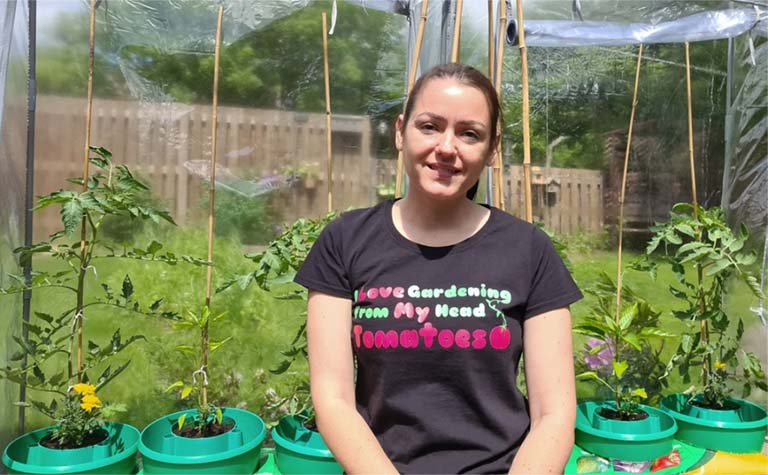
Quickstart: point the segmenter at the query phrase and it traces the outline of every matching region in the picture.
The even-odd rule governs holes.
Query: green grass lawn
[[[212,310],[214,314],[226,312],[226,316],[214,324],[211,331],[211,340],[222,340],[228,336],[233,338],[212,355],[209,364],[212,401],[224,405],[242,405],[260,414],[265,401],[265,394],[268,388],[276,389],[279,395],[289,395],[298,375],[306,370],[298,365],[282,376],[273,376],[268,369],[276,367],[282,358],[280,351],[286,349],[304,318],[304,304],[300,301],[280,300],[254,286],[244,291],[233,287],[212,298]],[[145,335],[146,341],[138,341],[114,358],[113,367],[128,359],[132,360],[128,369],[100,392],[106,401],[127,403],[129,411],[124,415],[124,421],[140,427],[169,412],[189,407],[195,402],[191,398],[182,402],[177,392],[166,393],[165,388],[179,379],[191,381],[191,373],[199,367],[194,359],[173,349],[179,344],[198,345],[199,337],[194,330],[174,330],[169,320],[148,317],[105,306],[94,306],[85,316],[85,339],[104,344],[119,326],[123,339],[138,334]],[[166,297],[167,308],[180,313],[199,309],[204,302],[205,268],[184,264],[170,265],[121,259],[96,260],[98,274],[88,273],[88,299],[104,296],[100,284],[107,283],[118,293],[125,275],[129,274],[134,286],[135,297],[147,305],[162,297]],[[230,275],[251,270],[252,263],[243,257],[239,243],[221,239],[216,244],[214,259],[217,264],[214,274],[214,286]],[[206,257],[205,233],[176,230],[164,243],[178,255],[183,254]],[[71,292],[41,288],[34,293],[33,310],[54,313],[58,307],[74,307]],[[50,420],[30,409],[28,427],[48,425]],[[41,258],[35,264],[36,270],[53,270],[62,264],[49,258]],[[95,378],[100,372],[90,375]]]
[[[287,397],[306,371],[306,365],[298,364],[283,375],[277,376],[268,372],[282,360],[281,350],[286,349],[304,319],[304,304],[300,301],[281,300],[254,287],[244,291],[234,287],[213,297],[213,314],[227,311],[227,316],[212,328],[212,339],[220,340],[230,335],[233,339],[213,354],[209,368],[213,401],[225,405],[240,405],[260,414],[273,423],[264,406],[266,392],[270,388]],[[94,307],[86,316],[86,338],[105,343],[116,328],[120,328],[124,339],[135,334],[143,334],[148,340],[138,342],[117,357],[113,365],[130,358],[131,366],[101,393],[106,401],[126,403],[129,409],[122,420],[141,428],[154,419],[172,411],[191,406],[192,401],[181,401],[177,393],[168,393],[164,390],[177,379],[189,380],[197,366],[193,359],[174,350],[177,344],[196,344],[198,337],[192,331],[175,331],[169,322],[106,307]],[[178,312],[199,309],[204,300],[205,268],[184,264],[172,266],[156,263],[114,259],[97,262],[98,274],[88,273],[89,299],[102,295],[100,284],[105,283],[118,290],[125,275],[130,274],[137,298],[148,304],[164,296],[169,308]],[[670,310],[681,307],[667,289],[675,281],[668,269],[662,268],[655,283],[644,273],[626,269],[624,280],[659,311],[663,311],[663,328],[669,332],[679,335],[686,325],[670,315]],[[587,289],[602,271],[615,278],[616,256],[614,252],[593,251],[571,256],[574,276],[581,289]],[[215,283],[221,283],[226,276],[251,270],[252,263],[243,258],[239,242],[219,238],[215,251]],[[160,240],[175,253],[204,257],[206,252],[204,232],[176,229]],[[735,285],[727,304],[730,316],[742,316],[748,329],[761,323],[749,309],[757,303],[743,286]],[[56,290],[39,290],[34,293],[33,306],[35,310],[55,313],[58,307],[73,307],[71,296]],[[585,299],[572,307],[575,322],[589,314],[595,298],[587,294]],[[36,260],[36,270],[51,270],[62,264],[45,257]],[[44,417],[30,410],[28,429],[50,424]],[[667,393],[686,389],[675,373],[671,378]],[[579,397],[592,397],[596,393],[587,383],[579,383]],[[678,345],[676,340],[665,343],[663,357],[669,357]],[[580,354],[585,338],[575,336],[575,351]],[[152,237],[137,238],[137,245],[147,245]],[[629,252],[624,259],[627,264],[638,256]],[[765,395],[754,395],[751,399],[761,401]]]

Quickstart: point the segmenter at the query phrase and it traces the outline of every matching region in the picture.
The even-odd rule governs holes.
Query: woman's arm
[[[318,428],[335,457],[348,474],[367,473],[399,473],[387,457],[371,430],[356,409],[354,387],[354,364],[350,337],[352,322],[350,300],[310,291],[309,296],[307,331],[312,401],[315,408]]]
[[[531,429],[517,453],[509,473],[514,474],[562,474],[572,449],[574,441],[574,428],[576,411],[575,380],[573,363],[571,321],[569,308],[561,308],[527,319],[524,323],[523,342],[525,371],[531,421]]]

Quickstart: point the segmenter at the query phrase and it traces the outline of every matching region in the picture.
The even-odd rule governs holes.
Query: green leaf
[[[151,304],[149,308],[150,311],[155,311],[159,308],[161,303],[163,302],[164,298],[160,298]]]
[[[642,349],[641,343],[637,335],[633,334],[624,334],[626,335],[622,335],[622,340],[629,344],[635,349],[640,352]]]
[[[169,392],[176,389],[181,388],[184,386],[184,382],[182,381],[177,381],[173,383],[165,389],[165,392]]]
[[[619,328],[623,331],[627,330],[631,326],[632,322],[638,313],[638,304],[636,303],[631,306],[625,309],[622,313],[620,317],[619,324]]]
[[[133,286],[130,278],[128,274],[126,274],[122,284],[122,294],[121,294],[123,298],[128,299],[132,296],[133,292]]]
[[[613,361],[613,367],[616,377],[620,379],[628,367],[628,363],[625,361]]]
[[[49,324],[52,324],[54,320],[54,317],[46,313],[36,311],[35,314],[37,318],[39,318]]]
[[[178,419],[177,422],[177,426],[180,431],[183,428],[185,420],[186,420],[186,414],[181,414]]]
[[[231,336],[221,341],[211,341],[209,342],[210,348],[210,352],[212,353],[219,349],[221,346],[233,338]]]
[[[91,355],[95,355],[99,353],[101,351],[101,347],[93,341],[89,339],[88,344],[88,351]]]
[[[193,387],[191,386],[184,386],[181,392],[181,399],[186,399],[191,393],[193,389]]]
[[[600,378],[599,377],[596,372],[592,371],[585,371],[587,372],[583,372],[576,375],[576,381],[594,380],[598,380]]]
[[[647,399],[649,397],[648,396],[645,390],[641,388],[640,388],[633,390],[631,394],[635,396],[639,397],[643,399]]]
[[[216,421],[218,424],[222,424],[223,418],[223,414],[221,409],[217,407],[215,413]]]
[[[164,247],[163,246],[163,245],[157,241],[153,240],[147,248],[147,253],[154,255],[155,254]]]
[[[72,199],[64,203],[61,212],[62,220],[67,236],[72,236],[73,232],[81,222],[83,217],[83,210],[77,196]]]
[[[677,231],[682,233],[690,237],[695,237],[695,231],[689,224],[683,223],[680,224],[675,227]]]
[[[292,363],[292,360],[285,360],[281,361],[277,368],[273,368],[269,370],[271,373],[279,375],[285,373]]]
[[[731,266],[731,262],[727,258],[723,258],[716,261],[713,265],[708,267],[705,273],[705,276],[711,276],[717,274],[722,271]]]
[[[90,152],[94,153],[109,163],[110,162],[112,161],[112,153],[107,149],[103,147],[89,146]]]

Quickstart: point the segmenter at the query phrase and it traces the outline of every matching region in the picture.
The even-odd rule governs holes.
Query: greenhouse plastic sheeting
[[[201,241],[211,143],[211,109],[216,6],[225,6],[219,99],[216,233],[248,247],[264,245],[282,229],[282,223],[326,213],[327,190],[330,182],[336,210],[370,205],[393,195],[396,151],[393,146],[394,122],[401,108],[422,2],[340,1],[329,51],[334,175],[326,176],[326,142],[321,12],[331,12],[331,1],[287,0],[166,1],[134,0],[127,2],[100,2],[97,10],[95,95],[91,143],[111,150],[117,163],[126,163],[153,186],[154,200],[167,205],[179,226],[166,235],[185,243]],[[638,48],[630,44],[582,47],[529,47],[534,217],[556,233],[597,240],[608,248],[615,240],[617,185],[625,150]],[[695,152],[699,203],[709,206],[724,204],[733,223],[746,221],[761,250],[765,237],[765,193],[766,55],[762,24],[734,39],[733,66],[728,68],[728,39],[702,41],[691,44]],[[650,44],[644,52],[627,195],[627,246],[639,252],[652,222],[665,220],[673,202],[691,200],[687,143],[687,113],[684,49],[681,43]],[[35,195],[42,195],[65,186],[61,178],[80,175],[84,135],[88,12],[82,0],[40,2]],[[526,0],[526,20],[598,22],[657,25],[712,11],[754,9],[742,2]],[[505,199],[507,212],[522,216],[521,172],[522,143],[520,58],[517,48],[507,44],[503,64]],[[456,1],[430,0],[421,58],[421,70],[449,59]],[[485,0],[464,0],[460,60],[487,72],[488,14]],[[153,381],[149,364],[132,366],[108,389],[128,393],[132,379]],[[52,208],[35,217],[35,240],[44,240],[57,226],[59,215]],[[16,245],[20,240],[20,213],[3,219],[2,238]],[[117,241],[147,236],[143,230],[116,224],[103,232]],[[200,302],[200,284],[178,283],[178,301]],[[10,124],[10,97],[24,97],[22,69],[19,93],[10,94],[10,75],[5,88],[4,125]],[[128,416],[137,427],[146,424],[151,411],[130,406]],[[20,179],[2,189],[4,203],[23,196]],[[24,148],[13,154],[15,176],[20,175]],[[23,110],[14,114],[13,126],[23,130]],[[147,356],[164,361],[156,347],[146,347]]]
[[[0,3],[0,287],[10,284],[8,274],[21,274],[11,250],[23,244],[25,167],[26,151],[26,125],[27,17],[26,2],[14,1]],[[12,338],[20,328],[21,296],[4,296],[0,308],[0,365],[6,366],[11,355],[15,350]],[[0,447],[4,447],[16,430],[17,408],[13,404],[19,397],[17,385],[0,380]]]
[[[526,45],[533,47],[593,46],[617,46],[624,45],[707,41],[735,37],[751,31],[761,23],[766,24],[765,14],[756,9],[731,9],[727,10],[697,13],[675,20],[656,23],[621,23],[594,21],[561,21],[531,20],[525,22]],[[517,44],[518,38],[518,25],[516,19],[511,19],[507,31],[507,38],[510,43]]]

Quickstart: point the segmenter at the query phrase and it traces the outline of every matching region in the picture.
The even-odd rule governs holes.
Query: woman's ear
[[[398,151],[402,151],[403,147],[403,129],[404,121],[403,114],[399,114],[395,126],[395,135],[396,147]]]

